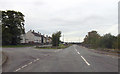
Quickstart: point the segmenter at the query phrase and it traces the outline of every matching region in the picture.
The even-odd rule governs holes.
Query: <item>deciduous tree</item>
[[[19,42],[20,44],[20,35],[24,33],[25,28],[24,27],[24,16],[21,12],[10,10],[6,10],[8,11],[2,11],[2,44],[5,45],[9,44],[14,45],[18,44]]]

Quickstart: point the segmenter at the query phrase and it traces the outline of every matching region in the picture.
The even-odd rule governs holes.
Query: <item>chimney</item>
[[[45,37],[45,34],[42,35]]]
[[[39,33],[40,35],[42,34],[40,33]]]
[[[33,32],[34,34],[34,29]]]

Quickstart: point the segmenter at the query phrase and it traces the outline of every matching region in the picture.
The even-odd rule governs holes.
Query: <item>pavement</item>
[[[36,49],[33,47],[29,47],[11,48],[3,48],[3,50],[6,54],[8,56],[8,60],[7,61],[3,66],[2,71],[5,72],[118,72],[118,58],[119,57],[106,54],[95,53],[93,49],[92,51],[89,49],[81,46],[75,45],[73,45],[65,49]]]

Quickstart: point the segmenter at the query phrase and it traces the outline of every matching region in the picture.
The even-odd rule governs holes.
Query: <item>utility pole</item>
[[[64,42],[64,33],[63,35],[63,44]]]

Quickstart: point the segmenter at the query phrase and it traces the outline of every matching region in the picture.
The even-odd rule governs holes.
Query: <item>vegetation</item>
[[[59,44],[59,46],[55,47],[57,46],[54,46],[42,47],[37,46],[36,48],[39,49],[64,49],[70,46],[70,43],[69,45]]]
[[[1,47],[6,48],[11,48],[22,47],[29,47],[34,45],[5,45]]]
[[[96,32],[98,31],[92,31],[87,33],[89,34],[87,35],[86,36],[84,39],[83,45],[85,45],[92,48],[100,48],[113,49],[120,49],[120,33],[118,36],[114,36],[109,33],[102,36],[101,36]]]
[[[2,11],[2,45],[15,45],[20,43],[20,35],[26,32],[23,31],[25,30],[24,27],[24,15],[20,12],[9,10],[5,11]]]
[[[52,34],[52,46],[59,46],[61,34],[61,31],[59,31],[57,32]]]

